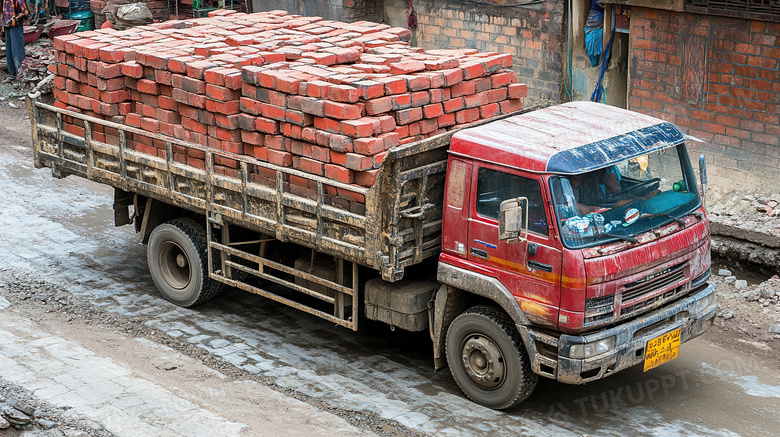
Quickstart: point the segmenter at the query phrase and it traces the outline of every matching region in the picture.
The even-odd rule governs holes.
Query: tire
[[[538,376],[532,372],[529,359],[519,334],[513,322],[504,312],[493,306],[482,305],[470,308],[454,319],[448,330],[446,340],[446,354],[449,367],[455,381],[468,398],[477,403],[492,409],[501,410],[513,407],[521,403],[530,396],[537,384]]]
[[[203,303],[215,297],[222,288],[222,283],[209,279],[208,270],[208,259],[206,251],[207,245],[205,229],[192,219],[174,219],[157,226],[150,235],[147,247],[147,254],[149,269],[156,286],[163,296],[172,303],[184,307],[192,307]]]

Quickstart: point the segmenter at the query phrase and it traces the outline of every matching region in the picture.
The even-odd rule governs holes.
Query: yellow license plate
[[[681,342],[681,328],[662,335],[647,342],[644,364],[644,370],[645,372],[672,360],[679,356],[679,349]]]

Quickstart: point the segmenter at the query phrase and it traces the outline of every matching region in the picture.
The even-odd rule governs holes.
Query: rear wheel
[[[182,307],[191,307],[205,302],[216,296],[219,292],[222,284],[208,278],[208,259],[206,251],[207,245],[205,229],[192,219],[175,219],[157,226],[150,235],[147,248],[147,255],[150,273],[157,287],[166,299]]]
[[[487,407],[495,409],[506,409],[517,405],[529,397],[536,385],[538,377],[532,372],[529,359],[519,334],[514,324],[504,312],[492,306],[477,306],[467,310],[454,319],[447,332],[446,345],[446,353],[449,367],[455,380],[464,393],[472,400]]]

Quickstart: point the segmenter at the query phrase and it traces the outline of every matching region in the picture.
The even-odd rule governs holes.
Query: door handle
[[[553,272],[552,265],[551,265],[540,263],[535,261],[529,260],[528,263],[528,267],[547,272]]]
[[[472,247],[470,250],[472,255],[482,258],[486,259],[490,259],[487,251],[485,250]]]

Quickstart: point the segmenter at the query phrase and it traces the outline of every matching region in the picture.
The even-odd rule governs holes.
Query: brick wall
[[[688,133],[707,142],[704,146],[694,146],[692,153],[707,153],[708,169],[712,183],[775,190],[780,171],[780,23],[776,23],[647,9],[633,7],[631,19],[629,109],[640,111],[675,123]]]
[[[551,101],[560,103],[561,95],[562,63],[562,51],[565,47],[564,6],[564,1],[553,0],[526,7],[495,7],[450,0],[443,2],[439,0],[414,0],[413,4],[417,13],[418,25],[413,43],[426,49],[447,48],[473,48],[483,52],[512,53],[514,60],[513,69],[528,87],[528,96],[524,101],[529,105]],[[385,0],[385,19],[388,24],[406,27],[406,9],[409,1],[399,0]]]

